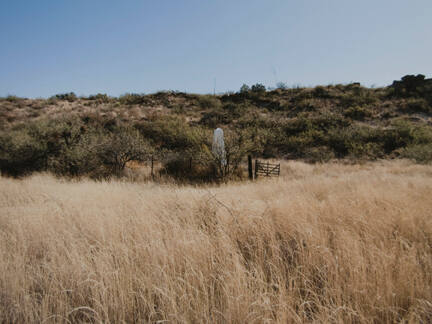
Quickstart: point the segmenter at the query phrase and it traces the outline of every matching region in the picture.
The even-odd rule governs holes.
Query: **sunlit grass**
[[[251,183],[236,183],[213,187],[195,187],[141,183],[77,181],[73,182],[56,179],[49,175],[38,175],[22,180],[0,178],[0,322],[154,322],[158,321],[183,322],[261,323],[266,322],[366,322],[387,323],[405,320],[412,323],[432,321],[432,167],[415,165],[404,162],[383,162],[360,165],[325,164],[313,166],[298,162],[282,164],[282,178]]]

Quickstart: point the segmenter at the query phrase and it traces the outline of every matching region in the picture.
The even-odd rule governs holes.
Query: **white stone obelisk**
[[[214,132],[213,140],[212,149],[213,154],[216,156],[221,163],[222,166],[225,166],[227,163],[226,159],[226,155],[224,143],[224,134],[222,129],[221,128],[217,128]]]

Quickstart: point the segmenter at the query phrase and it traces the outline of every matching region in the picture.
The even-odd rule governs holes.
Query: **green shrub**
[[[14,95],[8,95],[5,99],[6,101],[13,102],[17,102],[21,100],[22,98],[19,97]]]
[[[361,106],[370,105],[376,104],[378,102],[378,98],[377,98],[369,92],[364,92],[360,91],[360,93],[347,93],[340,97],[340,105],[343,107]]]
[[[58,159],[65,159],[67,150],[77,144],[80,140],[84,125],[83,125],[78,118],[63,119],[47,119],[35,121],[27,124],[17,126],[10,131],[1,135],[0,153],[2,162],[0,168],[4,173],[16,176],[30,173],[34,171],[49,170],[53,171],[57,173],[57,170],[51,169]]]
[[[303,88],[298,88],[292,99],[293,102],[296,103],[302,100],[307,99],[313,99],[313,91]]]
[[[336,157],[344,157],[349,156],[353,158],[359,158],[374,159],[383,155],[383,131],[366,126],[350,125],[352,126],[337,129],[337,128],[332,129],[328,134],[328,145],[335,153]]]
[[[75,93],[74,92],[70,92],[70,93],[57,94],[53,97],[52,98],[60,100],[64,100],[66,101],[73,102],[77,100],[78,99]]]
[[[110,133],[102,137],[99,143],[93,147],[93,148],[100,160],[111,172],[113,174],[118,176],[123,172],[127,162],[132,161],[143,161],[148,160],[153,152],[151,145],[147,142],[137,130],[130,128],[122,127],[117,129],[114,133]]]
[[[238,104],[230,103],[232,102],[225,104],[223,107],[224,111],[226,111],[230,117],[227,118],[230,120],[234,118],[239,118],[246,115],[252,108],[252,107],[245,103]]]
[[[49,149],[46,142],[40,141],[37,137],[33,136],[28,129],[8,131],[0,133],[0,171],[4,174],[16,177],[28,174],[34,171],[41,171],[46,169],[47,165]]]
[[[141,105],[146,103],[146,98],[144,94],[128,93],[125,94],[119,97],[119,99],[118,99],[121,104],[128,105]]]
[[[98,144],[99,135],[93,130],[88,133],[83,134],[78,142],[72,145],[63,147],[61,153],[57,156],[50,159],[49,166],[49,170],[58,175],[72,177],[76,177],[87,176],[96,179],[100,179],[109,178],[111,174],[107,168],[102,163],[94,147]]]
[[[364,120],[372,116],[372,112],[366,107],[356,106],[352,107],[350,107],[344,111],[344,116],[350,118],[354,120]]]
[[[432,127],[424,125],[418,126],[420,125],[415,125],[417,126],[412,126],[413,128],[411,132],[413,139],[413,144],[431,144],[432,142]]]
[[[397,149],[405,147],[409,144],[413,142],[414,138],[413,133],[414,128],[412,124],[403,120],[397,120],[392,123],[390,128],[383,130],[381,140],[383,144],[384,150],[387,154],[392,152]]]
[[[299,110],[302,111],[313,111],[317,110],[316,102],[315,99],[310,99],[306,98],[304,99],[298,100],[295,107]]]
[[[220,101],[217,97],[209,95],[201,95],[199,96],[198,97],[198,102],[201,108],[206,109],[218,109],[221,107],[221,103]]]
[[[102,103],[108,103],[110,101],[110,97],[106,94],[103,94],[99,93],[95,95],[90,95],[88,98],[88,100],[97,101],[95,102]]]
[[[43,120],[17,127],[11,131],[0,133],[0,169],[2,173],[17,176],[28,174],[34,171],[47,170],[59,175],[68,176],[89,176],[95,178],[104,178],[114,175],[120,175],[128,161],[145,159],[153,150],[137,131],[129,128],[116,127],[111,131],[95,125],[86,125],[77,118],[73,119]]]
[[[432,161],[432,143],[427,143],[429,144],[418,144],[410,145],[404,148],[399,151],[401,157],[410,159],[415,161],[419,163],[431,163]]]
[[[253,92],[258,93],[262,93],[266,91],[266,87],[262,84],[258,83],[254,85],[252,85],[251,90]]]
[[[401,97],[426,97],[431,99],[432,83],[432,79],[425,79],[425,75],[419,74],[417,75],[406,75],[402,77],[401,81],[394,81],[391,87],[393,90],[390,95]]]
[[[345,119],[339,115],[330,113],[323,113],[319,114],[310,116],[307,114],[299,114],[298,117],[290,120],[284,124],[285,131],[287,135],[295,135],[301,132],[304,132],[310,129],[320,130],[326,132],[334,128],[347,127],[350,123]]]
[[[239,92],[242,94],[248,93],[250,91],[250,87],[246,84],[243,84],[241,87]]]
[[[245,159],[246,155],[250,153],[256,148],[256,144],[252,140],[252,134],[248,131],[241,130],[233,131],[226,130],[224,135],[225,145],[225,164],[221,157],[214,154],[211,149],[211,144],[203,138],[199,144],[192,150],[182,154],[175,155],[174,158],[168,159],[163,168],[163,172],[178,180],[196,181],[199,182],[203,181],[207,182],[212,181],[224,181],[230,179],[237,179],[243,177],[243,171],[241,166]],[[210,138],[211,133],[207,133],[207,137]]]
[[[191,127],[183,117],[177,116],[162,116],[150,120],[137,123],[136,127],[144,137],[153,142],[154,146],[171,151],[184,152],[196,147],[202,141],[203,131],[200,127]]]
[[[212,128],[214,128],[218,127],[223,124],[227,124],[231,121],[227,112],[222,110],[215,110],[208,112],[204,113],[199,123],[202,125]]]
[[[330,91],[326,88],[322,86],[316,86],[313,90],[313,95],[318,98],[330,98],[332,97]]]
[[[209,163],[204,163],[191,157],[180,156],[170,157],[164,164],[163,167],[160,171],[161,175],[167,175],[178,181],[185,182],[211,182],[217,180],[217,172],[213,164]]]
[[[286,83],[282,82],[277,82],[276,87],[278,89],[284,90],[288,89],[288,87]]]
[[[405,110],[412,113],[424,113],[431,114],[432,112],[432,107],[426,99],[422,98],[408,98],[410,99],[406,99],[406,100],[403,106],[402,105],[403,110]]]

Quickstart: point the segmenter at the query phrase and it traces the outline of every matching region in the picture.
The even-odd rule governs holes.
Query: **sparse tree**
[[[114,174],[119,175],[124,169],[127,162],[135,160],[138,161],[143,161],[148,160],[153,152],[153,149],[150,145],[140,134],[137,130],[128,128],[123,128],[103,138],[101,143],[96,146],[97,153],[103,164],[110,168]]]
[[[252,152],[255,146],[250,133],[244,130],[238,130],[230,131],[226,130],[224,134],[225,154],[224,159],[226,159],[226,163],[223,163],[220,156],[213,153],[208,144],[203,144],[197,156],[203,165],[211,166],[214,170],[217,177],[224,179],[231,177],[237,173],[242,162],[248,153]]]
[[[246,93],[250,91],[250,87],[246,84],[243,84],[240,89],[240,93]]]
[[[262,84],[258,83],[254,85],[252,85],[251,90],[253,92],[264,92],[266,91],[266,87]]]
[[[288,88],[287,84],[283,82],[279,82],[276,84],[276,88],[279,89],[280,89],[284,90]]]

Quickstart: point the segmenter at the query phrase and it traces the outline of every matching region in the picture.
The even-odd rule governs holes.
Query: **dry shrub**
[[[153,322],[157,321],[211,323],[314,322],[357,323],[430,322],[432,318],[432,199],[432,168],[398,161],[359,165],[286,163],[282,167],[283,178],[254,183],[230,184],[217,187],[201,187],[90,181],[68,182],[37,174],[24,180],[0,179],[0,322]]]

